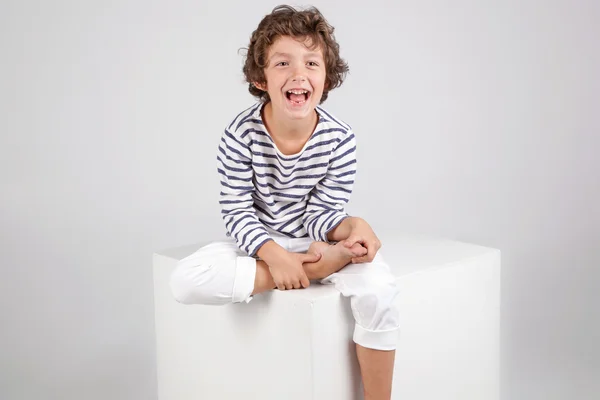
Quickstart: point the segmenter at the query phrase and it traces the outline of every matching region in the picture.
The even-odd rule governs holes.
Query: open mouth
[[[286,91],[286,97],[290,103],[291,102],[294,105],[301,105],[303,104],[310,98],[311,92],[307,90],[301,89],[294,89]]]

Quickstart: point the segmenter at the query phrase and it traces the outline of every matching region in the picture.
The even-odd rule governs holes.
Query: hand
[[[311,263],[316,262],[321,258],[321,254],[310,253],[306,254],[283,251],[272,257],[266,262],[273,278],[275,284],[279,290],[285,290],[305,288],[309,286],[310,282],[303,267],[303,263]]]
[[[352,258],[352,263],[357,263],[372,262],[375,256],[381,247],[381,243],[380,241],[368,223],[362,219],[358,219],[353,224],[348,238],[344,242],[344,247],[351,248],[354,244],[358,243],[365,247],[367,251],[366,255]]]

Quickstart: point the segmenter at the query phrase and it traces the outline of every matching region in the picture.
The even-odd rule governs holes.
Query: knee
[[[191,304],[191,300],[193,291],[193,286],[190,279],[186,276],[179,263],[178,264],[172,273],[170,277],[170,282],[169,282],[172,295],[177,302],[184,304]]]
[[[191,265],[185,260],[181,260],[177,265],[170,277],[170,286],[171,292],[175,300],[182,304],[215,304],[215,294],[211,284],[209,284],[210,280],[210,276],[213,272],[210,265],[201,262],[197,262]]]
[[[383,331],[398,328],[399,324],[399,313],[395,301],[398,291],[398,287],[393,276],[372,276],[367,278],[364,283],[364,289],[361,294],[357,296],[356,309],[359,319],[358,323],[365,328],[376,331]]]

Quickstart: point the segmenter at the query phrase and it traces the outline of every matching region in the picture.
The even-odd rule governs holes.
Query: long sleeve
[[[260,247],[272,238],[258,218],[253,205],[254,201],[252,195],[255,189],[253,181],[252,154],[246,142],[225,129],[220,142],[217,159],[217,169],[220,179],[221,190],[219,200],[222,215],[227,231],[235,240],[239,248],[250,256],[254,256]]]
[[[303,217],[303,224],[308,234],[313,240],[327,242],[327,233],[349,216],[343,209],[350,199],[356,173],[356,143],[353,131],[348,131],[346,137],[338,145],[332,153],[326,176],[320,180],[310,194],[306,211]]]

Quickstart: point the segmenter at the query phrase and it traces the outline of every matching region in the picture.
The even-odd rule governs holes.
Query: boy
[[[252,34],[244,69],[250,93],[259,98],[258,102],[238,115],[225,129],[218,149],[217,168],[221,183],[220,203],[228,240],[211,243],[179,262],[172,276],[171,287],[176,300],[185,304],[220,304],[248,302],[257,294],[273,289],[288,290],[308,287],[311,279],[333,285],[345,296],[350,297],[354,317],[356,321],[354,336],[366,400],[390,399],[398,325],[398,314],[392,303],[398,291],[394,279],[378,251],[381,245],[369,224],[362,219],[349,216],[343,211],[352,191],[356,171],[355,138],[352,128],[319,106],[333,89],[341,85],[349,67],[339,56],[339,47],[334,38],[332,28],[316,8],[298,11],[288,6],[279,6],[264,18]]]

